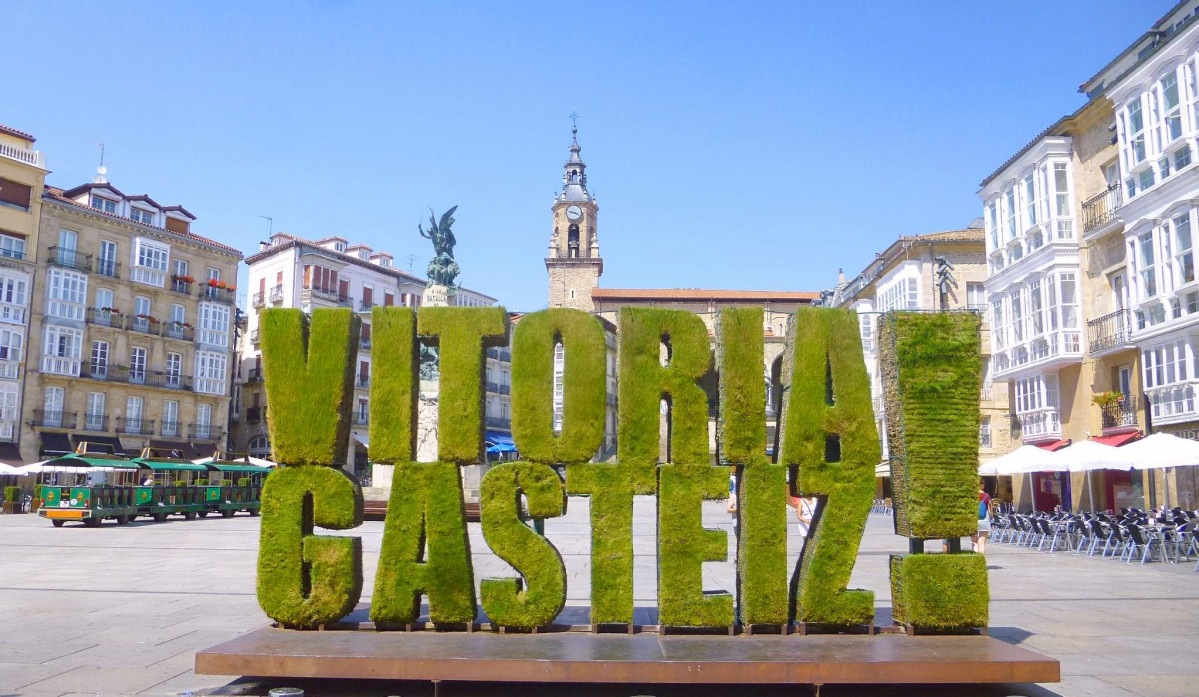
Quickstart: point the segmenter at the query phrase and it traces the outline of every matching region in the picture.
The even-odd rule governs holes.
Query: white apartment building
[[[241,426],[235,433],[235,448],[260,457],[269,457],[271,451],[266,420],[266,396],[262,386],[262,363],[258,326],[261,309],[272,307],[290,307],[309,312],[318,307],[349,307],[362,314],[362,333],[360,338],[351,441],[345,467],[365,479],[370,470],[366,456],[369,445],[369,392],[371,369],[370,312],[375,305],[419,307],[426,284],[425,279],[395,268],[392,255],[334,235],[314,242],[277,232],[245,261],[249,267],[249,305],[247,334],[242,344],[241,394],[236,395]],[[490,438],[510,442],[510,349],[488,349],[487,372],[487,423]],[[497,299],[462,287],[454,297],[459,306],[492,306]]]
[[[1129,267],[1126,283],[1122,283],[1123,305],[1132,309],[1131,339],[1140,351],[1147,407],[1154,430],[1171,430],[1199,438],[1199,404],[1196,399],[1199,371],[1199,287],[1195,272],[1194,231],[1199,225],[1199,152],[1199,27],[1194,2],[1182,3],[1155,28],[1164,33],[1147,43],[1134,44],[1136,58],[1116,77],[1102,86],[1115,107],[1120,169],[1111,175],[1116,205],[1108,225],[1122,225]]]
[[[1063,436],[1060,409],[1062,370],[1081,365],[1083,357],[1083,325],[1080,312],[1081,280],[1078,233],[1075,225],[1071,136],[1043,135],[984,182],[982,190],[988,271],[985,287],[991,324],[992,356],[991,373],[994,380],[1009,381],[1013,389],[1015,411],[1025,443],[1057,441]],[[1070,377],[1077,382],[1077,369]]]

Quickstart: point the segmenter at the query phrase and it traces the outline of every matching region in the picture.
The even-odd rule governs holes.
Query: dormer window
[[[137,222],[148,225],[153,225],[154,213],[134,207],[132,207],[130,211],[130,218]]]
[[[343,253],[346,251],[346,243],[344,242],[338,241],[334,243],[334,248],[336,252]]]
[[[113,200],[94,195],[91,196],[90,207],[112,214],[116,214],[117,202]]]

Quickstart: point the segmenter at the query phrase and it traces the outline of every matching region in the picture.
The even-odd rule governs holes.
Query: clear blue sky
[[[571,110],[577,110],[584,158],[601,207],[599,234],[607,287],[698,287],[815,290],[835,284],[837,267],[854,275],[896,236],[963,227],[982,211],[975,192],[981,179],[1046,126],[1084,103],[1076,88],[1173,6],[1172,0],[979,3],[570,3],[162,2],[97,6],[0,0],[9,70],[0,122],[35,134],[52,170],[48,182],[66,187],[92,180],[102,140],[111,183],[128,193],[147,193],[164,205],[180,203],[199,217],[194,230],[252,253],[273,215],[275,228],[311,239],[335,234],[393,252],[401,265],[414,253],[421,273],[431,249],[415,230],[428,211],[460,205],[456,230],[463,284],[496,296],[511,309],[531,310],[546,306],[545,254],[551,231],[549,210],[567,154]]]

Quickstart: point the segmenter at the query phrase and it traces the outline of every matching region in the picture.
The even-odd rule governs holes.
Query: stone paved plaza
[[[0,518],[0,695],[94,695],[265,694],[271,684],[192,674],[195,652],[268,623],[255,601],[254,584],[258,519],[243,516],[89,529],[70,525],[56,530],[45,520],[27,515]],[[1044,554],[994,544],[990,550],[992,635],[1059,658],[1064,679],[1058,685],[873,691],[825,688],[822,694],[1146,695],[1199,695],[1199,661],[1194,659],[1199,628],[1199,574],[1192,574],[1192,565],[1133,564],[1062,554]],[[563,552],[569,573],[568,604],[577,604],[588,595],[588,520],[586,499],[572,499],[567,517],[547,521],[547,533]],[[854,573],[854,586],[875,590],[881,620],[890,617],[886,562],[889,552],[906,550],[906,540],[892,535],[890,518],[872,515]],[[670,689],[652,686],[586,688],[470,686],[443,685],[441,695],[491,694],[658,695],[726,695],[728,690]],[[636,595],[638,606],[654,606],[654,499],[644,497],[636,502]],[[429,684],[338,685],[308,684],[309,694],[432,695]],[[369,522],[355,532],[364,538],[367,594],[372,587],[383,523]],[[732,588],[732,564],[708,564],[706,588]],[[493,556],[479,553],[476,557],[476,578],[505,573],[505,565]],[[729,520],[722,503],[708,503],[704,524],[729,528]],[[471,542],[475,550],[486,549],[477,524],[471,524]],[[755,690],[758,695],[796,694],[795,689]]]

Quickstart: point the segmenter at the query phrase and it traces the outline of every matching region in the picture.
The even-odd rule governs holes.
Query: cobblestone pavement
[[[0,516],[0,695],[95,695],[264,694],[270,685],[192,673],[195,652],[267,624],[253,596],[258,520],[244,516],[89,528],[72,525],[57,529],[33,515]],[[873,690],[825,689],[823,694],[930,694],[1150,696],[1199,695],[1199,661],[1193,660],[1199,628],[1199,578],[1190,565],[1138,564],[990,546],[992,635],[1059,658],[1064,680],[1057,685]],[[585,499],[572,499],[567,517],[547,521],[547,534],[563,552],[568,572],[568,605],[582,605],[588,594],[589,518]],[[892,535],[890,518],[872,514],[854,572],[853,586],[875,590],[881,621],[889,621],[887,554],[907,549],[906,540]],[[573,695],[728,695],[728,689],[669,689],[656,686],[578,688],[481,686],[443,685],[441,695],[557,694],[568,688]],[[635,593],[638,606],[653,607],[655,582],[653,499],[642,497],[635,504]],[[432,695],[428,684],[311,684],[309,694]],[[364,538],[366,594],[371,590],[382,536],[382,523],[370,521],[354,532]],[[705,588],[733,588],[732,563],[705,564]],[[511,569],[492,554],[475,555],[476,578],[511,573]],[[722,502],[705,504],[705,525],[730,528]],[[477,524],[470,525],[472,548],[486,550]],[[794,688],[752,691],[757,695],[797,694]],[[791,554],[798,552],[799,538],[790,539]]]

